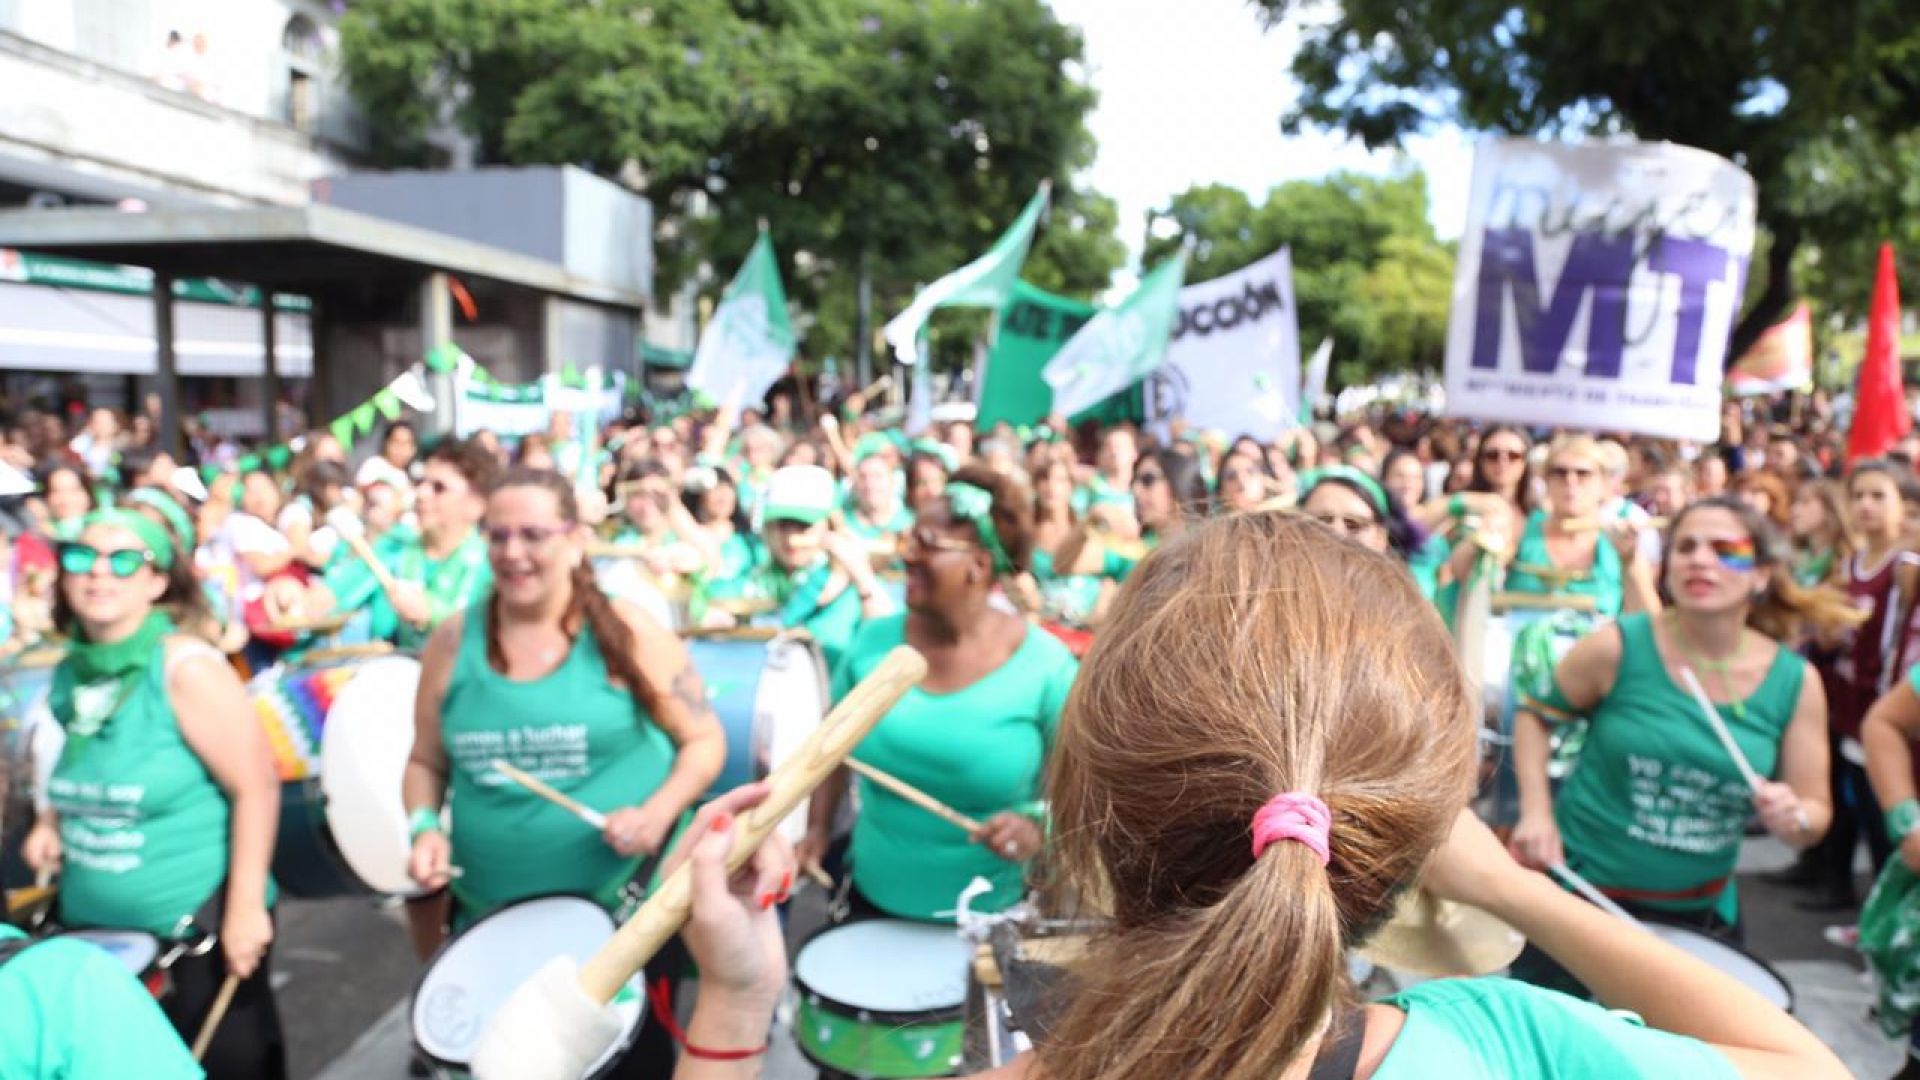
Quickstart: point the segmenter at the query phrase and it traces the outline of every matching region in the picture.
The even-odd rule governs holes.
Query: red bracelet
[[[740,1061],[763,1055],[770,1049],[770,1041],[752,1049],[720,1050],[699,1047],[688,1042],[674,1014],[670,979],[662,977],[649,986],[650,1008],[672,1039],[686,1054],[696,1059],[719,1061]]]

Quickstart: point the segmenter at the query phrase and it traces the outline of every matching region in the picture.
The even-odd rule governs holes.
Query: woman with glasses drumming
[[[971,835],[863,778],[852,836],[850,886],[842,917],[888,916],[922,921],[951,921],[956,899],[976,876],[992,882],[992,891],[971,903],[975,911],[1001,911],[1024,895],[1024,867],[1041,849],[1045,835],[1041,787],[1045,760],[1078,663],[1064,645],[1049,633],[989,602],[997,580],[1027,571],[1032,547],[1032,499],[1017,480],[971,465],[956,472],[939,500],[924,505],[904,549],[907,613],[869,620],[860,628],[834,675],[834,692],[843,696],[903,641],[926,657],[930,673],[884,717],[855,752],[855,759],[898,778],[983,824]],[[798,849],[803,866],[827,853],[837,809],[846,795],[849,772],[842,768],[815,792],[807,835]]]
[[[165,529],[143,513],[113,507],[89,513],[60,549],[54,622],[71,639],[67,656],[55,670],[49,705],[66,738],[48,785],[49,802],[27,840],[22,854],[37,872],[61,871],[57,918],[64,927],[142,930],[170,943],[217,935],[218,948],[181,955],[170,970],[174,991],[162,1005],[182,1036],[197,1034],[229,974],[240,980],[204,1062],[210,1078],[284,1077],[286,1056],[268,968],[275,889],[269,874],[278,819],[280,788],[269,747],[241,682],[221,652],[178,628],[208,618],[192,569]]]
[[[494,585],[480,601],[442,623],[425,646],[415,714],[415,739],[402,784],[413,844],[409,873],[424,888],[450,891],[456,930],[509,903],[555,892],[587,897],[614,912],[635,895],[646,859],[659,854],[691,805],[710,787],[725,761],[725,737],[684,646],[670,630],[600,590],[586,556],[587,534],[569,481],[552,471],[511,468],[487,497],[485,534]],[[604,816],[599,830],[495,768],[497,760],[533,777]]]
[[[1494,544],[1488,545],[1475,538],[1464,539],[1455,549],[1452,565],[1455,580],[1467,581],[1483,549],[1506,563],[1505,590],[1518,593],[1591,596],[1599,616],[1612,619],[1624,611],[1658,611],[1661,606],[1652,568],[1638,552],[1636,532],[1626,527],[1608,528],[1598,517],[1606,495],[1606,463],[1598,443],[1588,436],[1573,435],[1554,442],[1547,458],[1547,506],[1526,517],[1518,536],[1493,530]]]

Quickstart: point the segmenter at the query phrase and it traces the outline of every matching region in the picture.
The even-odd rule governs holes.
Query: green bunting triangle
[[[350,450],[355,440],[354,420],[350,414],[341,416],[329,424],[329,430],[340,444],[343,450]]]
[[[382,415],[390,422],[398,419],[402,410],[402,404],[397,394],[391,388],[384,388],[374,395],[372,402]]]
[[[355,408],[350,414],[354,426],[356,430],[363,433],[371,431],[374,423],[376,411],[372,401],[368,401]]]
[[[236,469],[239,473],[243,474],[255,471],[260,467],[261,459],[258,454],[249,454],[239,458],[236,464]]]
[[[428,368],[437,373],[445,373],[453,371],[457,368],[461,351],[457,345],[449,342],[436,347],[427,354],[426,361]]]

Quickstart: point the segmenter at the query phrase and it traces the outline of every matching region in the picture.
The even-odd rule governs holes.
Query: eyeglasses
[[[1579,480],[1583,482],[1594,478],[1597,474],[1595,469],[1564,466],[1551,466],[1547,471],[1549,480],[1560,481]]]
[[[153,554],[145,549],[127,548],[104,552],[79,542],[67,542],[60,545],[58,551],[59,565],[64,572],[77,576],[90,575],[99,559],[105,557],[112,576],[119,579],[131,578],[144,566],[152,565],[155,561]]]
[[[968,552],[981,550],[979,546],[962,540],[943,536],[927,528],[918,528],[905,533],[903,554],[926,551]]]
[[[1505,450],[1498,448],[1489,448],[1481,451],[1480,460],[1487,463],[1516,462],[1524,460],[1525,452],[1516,450]]]
[[[560,525],[545,526],[487,527],[485,534],[488,545],[493,550],[502,551],[508,548],[515,537],[519,538],[528,552],[538,553],[547,548],[553,540],[569,531],[572,526]]]
[[[1333,514],[1313,514],[1312,519],[1346,537],[1355,538],[1364,536],[1379,525],[1377,519]]]

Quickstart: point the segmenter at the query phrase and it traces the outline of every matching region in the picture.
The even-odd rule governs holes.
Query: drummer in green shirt
[[[864,543],[853,536],[832,529],[827,521],[837,500],[833,476],[820,466],[787,466],[775,471],[769,482],[763,514],[766,557],[730,589],[703,589],[694,602],[701,625],[720,629],[736,624],[742,617],[714,606],[716,600],[763,601],[773,606],[773,617],[782,628],[805,628],[819,645],[831,671],[863,620],[888,613],[892,607],[876,581]]]
[[[1631,911],[1680,922],[1739,943],[1743,935],[1733,874],[1747,823],[1756,813],[1770,834],[1802,850],[1823,836],[1831,817],[1826,702],[1818,675],[1804,659],[1779,643],[1804,629],[1830,634],[1859,620],[1841,594],[1800,589],[1792,580],[1782,541],[1761,515],[1738,501],[1715,498],[1694,503],[1675,517],[1663,573],[1673,606],[1662,614],[1632,613],[1580,640],[1560,662],[1544,698],[1524,697],[1515,722],[1514,758],[1522,810],[1510,844],[1517,859],[1537,869],[1566,864]],[[1583,716],[1591,730],[1573,771],[1556,792],[1549,782],[1547,725]],[[1552,986],[1562,980],[1551,962],[1529,952],[1515,966],[1515,975]],[[1691,678],[1708,697],[1737,754],[1720,737],[1689,684]]]
[[[390,592],[363,559],[349,556],[338,561],[309,592],[307,610],[313,613],[370,611],[373,636],[411,652],[421,649],[434,626],[485,593],[491,582],[486,546],[476,528],[484,510],[484,494],[497,468],[497,459],[473,439],[441,442],[428,456],[416,495],[417,527],[397,526],[373,541],[373,552],[395,582]]]
[[[967,467],[956,473],[940,501],[925,506],[905,548],[908,613],[868,621],[854,638],[834,676],[835,695],[844,695],[903,642],[926,656],[930,673],[877,724],[854,755],[983,823],[972,835],[862,778],[851,846],[850,914],[951,922],[956,899],[976,876],[992,882],[993,891],[971,903],[975,911],[1000,911],[1023,898],[1025,864],[1041,851],[1045,834],[1044,805],[1039,802],[1044,766],[1078,664],[1058,638],[989,602],[997,580],[1028,571],[1032,543],[1032,503],[1022,484],[985,468]],[[811,802],[809,830],[798,851],[803,866],[824,858],[849,775],[844,769],[824,783]]]

